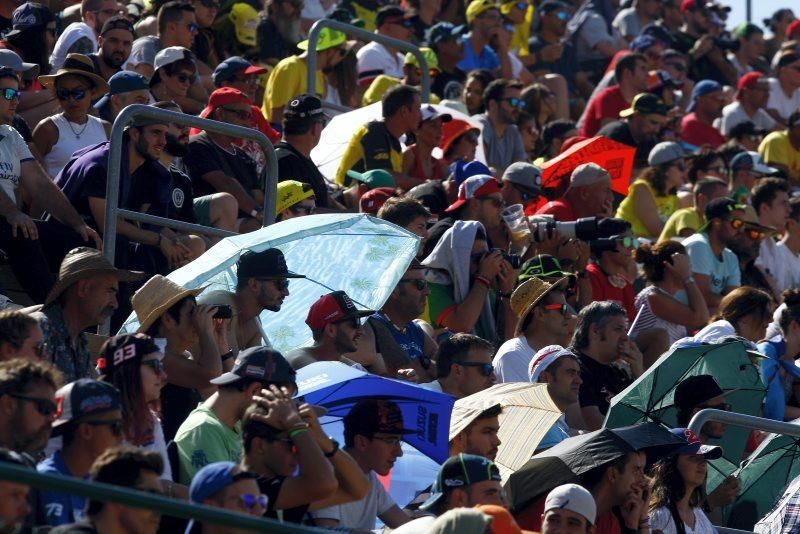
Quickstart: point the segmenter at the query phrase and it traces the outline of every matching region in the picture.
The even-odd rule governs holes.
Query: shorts
[[[210,214],[212,199],[212,195],[206,195],[204,196],[198,197],[193,200],[193,209],[197,224],[208,226],[212,226],[211,222]]]

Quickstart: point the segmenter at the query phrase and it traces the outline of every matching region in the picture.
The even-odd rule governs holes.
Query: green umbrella
[[[736,501],[725,510],[729,527],[747,530],[752,530],[755,523],[767,513],[781,496],[789,483],[800,474],[800,438],[777,434],[770,434],[734,474],[740,479],[740,492]]]
[[[765,394],[758,370],[752,363],[743,343],[734,341],[720,344],[707,344],[674,348],[660,357],[649,369],[632,384],[612,399],[604,426],[614,428],[649,421],[655,421],[671,428],[677,427],[677,408],[674,404],[674,391],[678,383],[691,376],[702,375],[712,375],[725,393],[727,401],[735,412],[751,415],[759,415]],[[726,454],[718,460],[710,461],[707,490],[712,491],[729,475],[735,470],[743,456],[750,430],[737,427],[728,427],[723,438],[711,441],[722,446]]]

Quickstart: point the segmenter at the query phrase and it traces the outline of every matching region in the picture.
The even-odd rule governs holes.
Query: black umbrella
[[[536,455],[517,471],[511,475],[505,487],[513,508],[518,511],[531,501],[562,484],[576,481],[578,477],[598,467],[606,465],[632,452],[645,452],[650,463],[669,454],[686,444],[685,440],[672,434],[668,429],[656,423],[644,423],[631,426],[612,429],[605,428],[585,434],[567,439],[550,449]]]

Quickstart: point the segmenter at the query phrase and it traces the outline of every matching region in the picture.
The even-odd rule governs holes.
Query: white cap
[[[529,370],[530,382],[538,382],[540,375],[545,370],[558,359],[564,356],[570,356],[574,357],[574,354],[569,350],[559,345],[549,345],[539,350],[532,359],[529,365]]]
[[[441,112],[431,104],[426,104],[421,107],[422,122],[438,118],[442,118],[442,122],[448,122],[452,119],[452,115],[445,112]]]
[[[550,491],[545,502],[544,512],[555,509],[566,509],[579,514],[585,518],[590,524],[594,524],[596,520],[596,504],[594,499],[590,492],[581,486],[574,484],[564,484]]]
[[[177,46],[173,46],[162,49],[155,57],[154,62],[154,71],[173,63],[183,60],[191,61],[194,67],[193,58],[191,51],[183,47]]]

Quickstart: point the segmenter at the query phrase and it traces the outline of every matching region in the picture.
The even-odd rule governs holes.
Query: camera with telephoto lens
[[[573,238],[585,241],[590,241],[601,238],[605,238],[615,235],[623,234],[630,228],[630,224],[625,220],[616,218],[606,218],[598,220],[597,217],[584,217],[574,221],[564,222],[550,220],[534,223],[533,236],[535,241],[540,242],[552,238],[557,231],[559,237],[567,239]]]
[[[738,39],[727,38],[723,37],[718,37],[714,39],[714,43],[716,47],[724,51],[729,51],[734,53],[738,51],[740,47],[740,43]]]
[[[520,268],[522,264],[522,257],[517,254],[506,253],[500,249],[493,249],[501,252],[503,259],[508,262],[511,266],[515,270]]]

